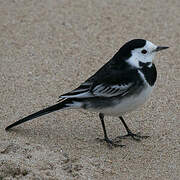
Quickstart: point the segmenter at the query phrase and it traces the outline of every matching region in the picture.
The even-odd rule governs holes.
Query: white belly
[[[117,116],[121,116],[125,113],[133,110],[137,108],[143,104],[144,104],[147,99],[151,93],[153,88],[154,87],[148,86],[147,85],[145,89],[141,91],[141,93],[134,95],[132,95],[126,98],[126,97],[121,101],[112,107],[108,107],[104,109],[101,109],[101,113],[106,114],[104,115]]]

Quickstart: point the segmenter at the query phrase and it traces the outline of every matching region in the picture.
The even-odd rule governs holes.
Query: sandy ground
[[[153,0],[149,1],[141,0],[85,0],[0,0],[0,104],[0,179],[97,179],[107,179],[138,180],[142,179],[163,180],[180,180],[180,59],[180,0]],[[103,136],[101,125],[96,113],[92,113],[80,110],[75,110],[56,112],[17,127],[9,132],[5,132],[4,128],[11,123],[31,113],[53,104],[57,101],[59,95],[76,87],[112,57],[112,56],[125,42],[135,38],[142,38],[147,39],[158,45],[171,46],[169,50],[159,53],[155,61],[158,71],[158,80],[152,96],[142,108],[125,116],[126,121],[134,132],[140,132],[151,137],[138,143],[128,139],[122,142],[127,147],[110,149],[104,143],[100,143],[95,139]],[[109,136],[115,137],[126,133],[118,118],[106,117],[106,123]]]

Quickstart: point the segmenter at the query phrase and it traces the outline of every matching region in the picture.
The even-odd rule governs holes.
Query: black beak
[[[169,48],[170,47],[163,46],[159,46],[153,51],[156,52]]]

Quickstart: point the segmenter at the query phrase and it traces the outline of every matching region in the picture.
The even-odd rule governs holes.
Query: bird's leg
[[[133,138],[134,140],[139,141],[143,138],[147,138],[150,136],[142,136],[138,133],[136,134],[132,133],[132,132],[127,125],[124,120],[122,116],[119,117],[123,124],[127,132],[127,134],[123,136],[118,136],[118,138],[124,138],[129,137],[129,136]]]
[[[99,117],[101,121],[103,129],[104,135],[104,139],[100,139],[106,142],[106,144],[107,142],[109,146],[112,147],[118,147],[118,146],[122,147],[125,145],[119,144],[117,143],[121,141],[120,140],[116,141],[114,141],[108,138],[105,126],[104,119],[104,114],[100,113],[99,112]]]

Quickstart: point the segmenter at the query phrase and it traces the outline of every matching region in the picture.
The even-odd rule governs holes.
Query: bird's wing
[[[67,93],[60,96],[60,99],[71,98],[79,98],[108,97],[119,96],[119,95],[123,96],[129,92],[131,88],[133,88],[136,84],[136,79],[138,75],[138,74],[137,70],[133,69],[120,70],[118,69],[109,69],[112,67],[107,67],[107,71],[106,69],[106,65],[105,68],[100,69],[100,70],[83,83],[77,88],[72,91]]]
[[[67,93],[60,96],[61,99],[70,98],[83,98],[100,97],[108,97],[119,96],[119,95],[123,96],[128,93],[131,88],[136,84],[132,82],[126,83],[110,83],[106,82],[102,83],[97,83],[95,84],[86,82],[82,84],[77,88],[72,91]]]
[[[133,83],[123,84],[110,84],[106,83],[108,84],[99,84],[97,85],[91,90],[93,95],[97,97],[108,97],[119,96],[119,95],[123,96],[128,93],[130,88],[134,85]]]
[[[91,85],[92,87],[92,82],[85,82],[83,83],[77,88],[71,91],[60,96],[59,97],[60,99],[71,98],[84,98],[91,97],[95,96],[90,92]]]
[[[128,93],[130,89],[134,86],[134,83],[122,84],[112,84],[104,83],[102,84],[98,84],[92,88],[92,85],[91,85],[88,87],[83,84],[76,89],[68,93],[64,94],[60,96],[61,99],[70,98],[82,98],[99,97],[108,97],[119,96],[119,95],[123,96]]]

